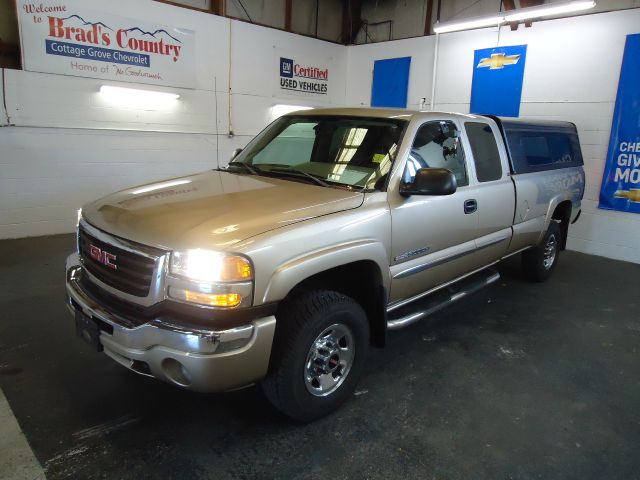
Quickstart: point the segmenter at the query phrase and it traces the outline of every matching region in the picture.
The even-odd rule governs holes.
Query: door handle
[[[464,202],[464,212],[465,214],[469,214],[474,213],[477,209],[477,201],[474,199],[469,199]]]

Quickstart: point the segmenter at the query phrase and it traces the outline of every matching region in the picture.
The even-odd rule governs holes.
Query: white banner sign
[[[24,70],[122,81],[191,88],[196,87],[195,62],[195,33],[190,30],[153,24],[84,8],[83,3],[75,1],[56,1],[44,0],[37,3],[19,0],[18,4],[23,63]]]
[[[308,98],[321,100],[327,98],[330,93],[329,89],[330,81],[330,71],[329,67],[330,59],[326,58],[311,58],[307,55],[296,54],[293,52],[286,52],[280,49],[274,48],[279,73],[277,86],[274,90],[274,96],[279,97],[287,96]]]

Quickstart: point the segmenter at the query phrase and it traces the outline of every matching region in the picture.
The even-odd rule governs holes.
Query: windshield
[[[325,186],[333,185],[363,189],[377,189],[381,188],[393,162],[405,124],[405,120],[337,116],[298,115],[281,117],[259,134],[235,160],[230,163],[230,167],[240,167],[240,162],[249,173],[280,176],[284,178],[311,182]]]

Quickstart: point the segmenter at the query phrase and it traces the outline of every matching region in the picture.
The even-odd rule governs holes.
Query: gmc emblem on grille
[[[90,244],[89,253],[91,258],[97,262],[115,270],[117,270],[116,259],[116,255],[110,253],[106,251],[99,248],[92,244]]]

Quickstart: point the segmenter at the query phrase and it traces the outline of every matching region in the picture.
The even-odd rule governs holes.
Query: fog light
[[[172,358],[165,358],[161,364],[162,369],[167,378],[175,383],[180,386],[187,387],[191,385],[191,379],[189,373],[183,365],[178,361]]]

